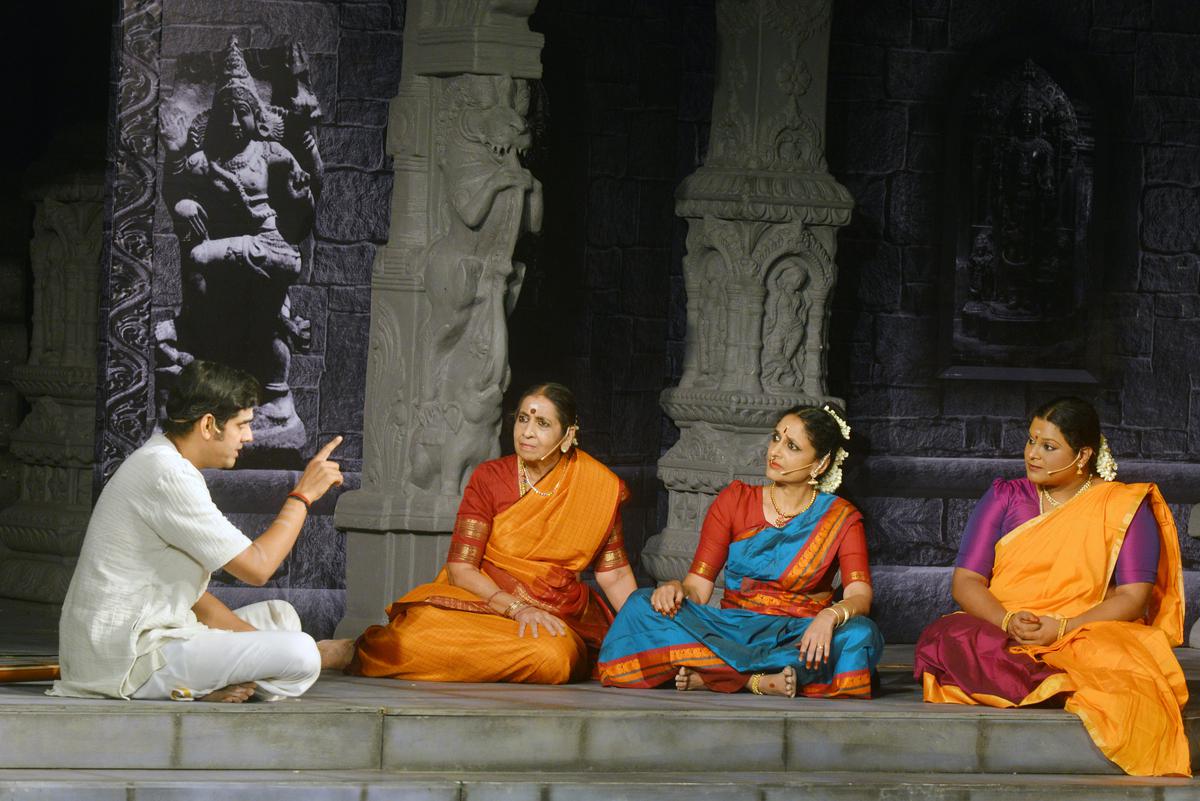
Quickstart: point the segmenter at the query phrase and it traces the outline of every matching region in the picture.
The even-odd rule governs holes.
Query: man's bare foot
[[[751,680],[750,687],[756,694],[778,696],[791,698],[795,697],[797,689],[795,668],[788,666],[778,673],[768,674],[757,674]]]
[[[214,691],[196,700],[200,701],[209,702],[242,703],[250,699],[257,688],[256,684],[252,682],[231,685]]]
[[[678,672],[675,678],[675,686],[678,691],[699,690],[708,689],[698,673],[686,667],[681,667]]]
[[[335,640],[322,640],[317,642],[318,650],[321,656],[321,665],[323,669],[331,669],[342,670],[349,665],[355,654],[355,639],[337,639]]]

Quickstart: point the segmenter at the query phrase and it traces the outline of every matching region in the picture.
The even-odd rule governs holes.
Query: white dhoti
[[[130,696],[135,699],[174,700],[193,700],[230,685],[253,682],[257,685],[256,697],[268,701],[300,696],[317,680],[321,670],[321,658],[313,638],[302,631],[299,618],[293,607],[285,601],[272,600],[252,604],[232,611],[258,631],[236,632],[214,629],[205,630],[188,639],[170,640],[159,651],[166,663]]]

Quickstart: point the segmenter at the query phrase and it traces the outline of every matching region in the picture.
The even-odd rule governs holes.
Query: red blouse
[[[481,463],[472,473],[460,504],[450,546],[447,562],[460,562],[480,566],[491,531],[493,519],[520,499],[516,455],[510,455]],[[621,515],[617,514],[603,546],[591,565],[595,572],[609,571],[629,564],[624,548]],[[619,503],[623,503],[630,495],[622,481]]]
[[[735,480],[719,494],[710,506],[701,530],[699,545],[689,572],[709,581],[714,581],[727,560],[730,543],[740,534],[772,525],[763,516],[763,487],[749,485]],[[865,531],[860,518],[852,522],[843,537],[836,555],[843,585],[856,581],[871,582]],[[832,587],[833,571],[829,570],[816,589],[827,589]]]

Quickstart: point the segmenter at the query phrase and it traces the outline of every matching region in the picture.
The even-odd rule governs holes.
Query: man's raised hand
[[[295,487],[295,492],[302,495],[311,503],[323,496],[332,485],[342,485],[344,479],[338,463],[328,460],[331,453],[344,441],[341,435],[335,437],[317,452],[307,465]]]

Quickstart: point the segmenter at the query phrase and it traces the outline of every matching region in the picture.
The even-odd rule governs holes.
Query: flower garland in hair
[[[842,464],[849,454],[844,448],[838,447],[834,454],[832,466],[820,478],[817,485],[817,490],[828,493],[832,493],[841,485],[843,478]],[[844,441],[849,441],[851,429],[848,423],[842,418],[827,404],[821,408],[834,419],[838,426]]]
[[[1096,460],[1096,473],[1101,477],[1108,481],[1112,481],[1116,478],[1118,465],[1112,454],[1106,437],[1101,434],[1100,441],[1100,448]]]

